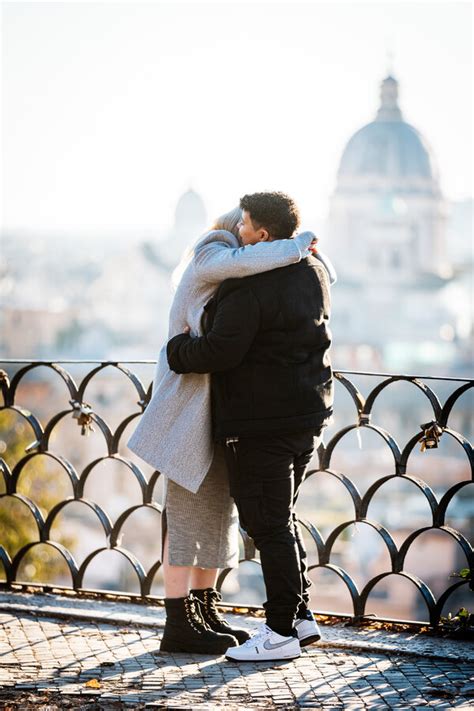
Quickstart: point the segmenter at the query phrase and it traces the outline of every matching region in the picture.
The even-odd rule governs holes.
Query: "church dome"
[[[189,189],[179,198],[175,211],[175,227],[177,229],[190,227],[198,230],[205,228],[207,221],[207,212],[203,201],[201,197],[196,191]]]
[[[424,189],[437,190],[437,173],[430,150],[421,134],[412,126],[404,121],[398,103],[398,83],[393,77],[389,76],[383,80],[381,87],[381,103],[375,120],[363,127],[353,135],[347,144],[341,159],[338,174],[339,187],[350,186],[355,187],[354,180],[369,188],[368,182],[376,181],[372,187],[381,181],[395,183],[398,189]]]

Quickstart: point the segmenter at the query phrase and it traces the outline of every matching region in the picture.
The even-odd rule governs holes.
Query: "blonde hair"
[[[238,223],[240,223],[242,212],[239,206],[219,217],[218,216],[210,230],[224,230],[230,232],[238,239]],[[176,289],[186,268],[193,258],[196,244],[202,239],[202,234],[195,243],[187,247],[179,263],[172,273],[171,281],[174,289]]]
[[[242,214],[240,207],[235,207],[234,209],[222,215],[216,219],[212,227],[213,230],[225,230],[230,232],[234,234],[234,236],[238,237],[238,224],[241,220]]]

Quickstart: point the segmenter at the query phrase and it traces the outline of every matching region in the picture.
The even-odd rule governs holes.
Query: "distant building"
[[[441,192],[433,154],[420,132],[404,120],[398,104],[398,81],[388,75],[381,84],[380,106],[374,120],[357,131],[349,140],[341,157],[334,194],[331,199],[328,229],[331,241],[331,249],[340,279],[333,293],[333,327],[337,367],[378,367],[403,368],[451,366],[455,357],[455,342],[463,330],[457,321],[464,318],[462,305],[455,303],[446,287],[452,283],[453,270],[446,251],[446,228],[447,204]]]
[[[192,189],[188,189],[179,199],[175,211],[174,224],[167,238],[159,244],[159,254],[163,261],[171,268],[177,265],[183,253],[188,246],[197,240],[202,233],[209,227],[207,213],[204,202],[200,195]]]
[[[447,248],[449,256],[454,268],[458,270],[472,272],[472,268],[474,263],[474,242],[473,238],[474,214],[474,200],[470,198],[451,203],[447,228]]]
[[[102,272],[89,287],[86,292],[84,313],[88,315],[94,330],[88,329],[92,337],[82,339],[82,353],[87,344],[92,342],[97,352],[113,354],[119,352],[122,358],[140,358],[157,357],[160,349],[168,334],[168,315],[174,292],[171,281],[172,272],[188,246],[197,240],[207,226],[207,216],[204,203],[199,194],[190,189],[179,198],[176,206],[173,228],[159,241],[148,238],[140,244],[130,243],[129,247],[110,256],[104,264]]]
[[[63,342],[67,338],[72,324],[74,324],[78,315],[78,309],[72,307],[55,311],[39,307],[35,308],[15,307],[4,306],[0,312],[0,352],[2,358],[54,358],[63,353]]]

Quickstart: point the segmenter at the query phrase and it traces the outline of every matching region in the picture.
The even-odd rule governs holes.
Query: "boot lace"
[[[216,591],[204,590],[204,604],[208,615],[212,618],[213,622],[224,623],[226,622],[225,619],[218,609],[216,604],[222,600],[222,596]]]
[[[184,602],[184,607],[187,620],[189,624],[194,630],[200,634],[202,634],[207,628],[197,608],[196,604],[193,600],[188,597]]]

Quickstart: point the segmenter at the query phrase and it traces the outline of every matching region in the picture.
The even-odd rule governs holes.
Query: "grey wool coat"
[[[168,368],[165,343],[160,352],[155,374],[151,399],[127,445],[132,451],[171,480],[193,493],[197,492],[210,467],[214,452],[211,428],[210,374],[176,374]],[[197,244],[178,285],[170,312],[168,339],[183,332],[186,326],[191,326],[191,335],[202,336],[201,320],[204,307],[222,281],[229,278],[243,277],[296,263],[308,255],[308,248],[314,236],[311,232],[304,232],[294,238],[260,243],[243,247],[232,233],[216,229],[205,234]]]

